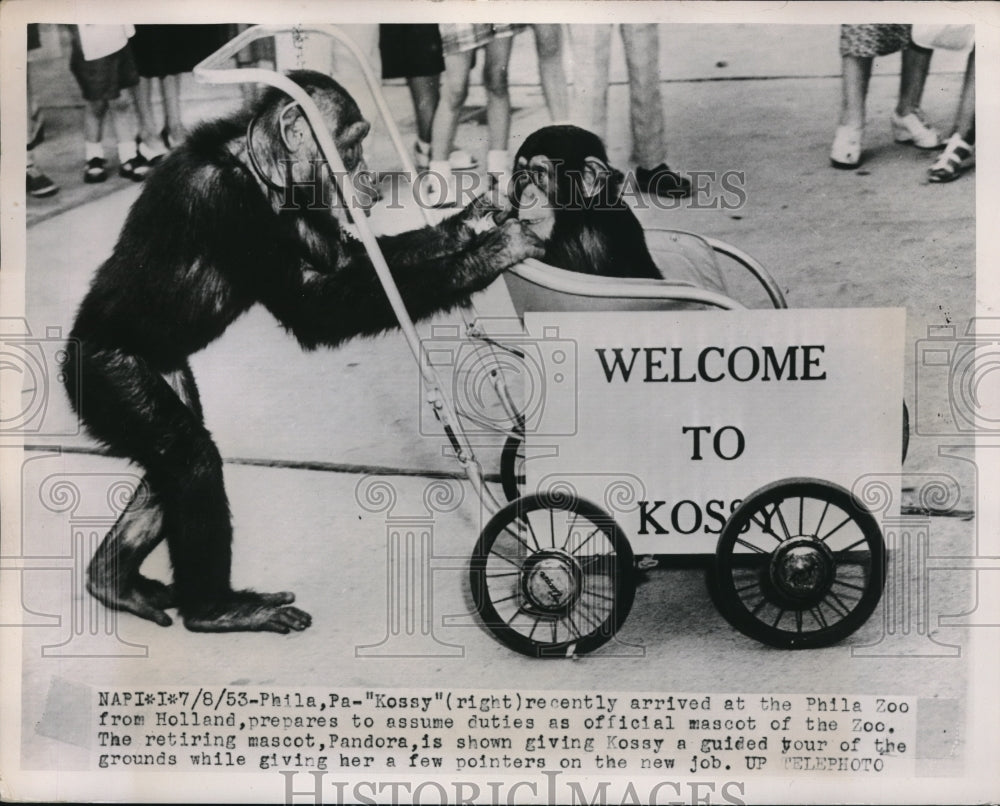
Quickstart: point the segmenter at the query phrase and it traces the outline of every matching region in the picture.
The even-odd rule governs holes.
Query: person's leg
[[[830,162],[835,168],[852,169],[860,165],[862,153],[862,141],[865,122],[866,99],[873,61],[873,57],[862,57],[851,55],[842,55],[841,107],[839,121],[830,154]]]
[[[87,101],[84,110],[84,121],[85,155],[86,166],[83,180],[88,183],[101,182],[105,181],[107,177],[103,145],[103,136],[104,120],[108,113],[108,102],[103,100]]]
[[[27,143],[26,166],[26,192],[33,197],[42,198],[54,195],[59,191],[59,186],[40,170],[35,163],[32,150],[44,139],[43,126],[36,102],[32,92],[31,76],[31,65],[29,64],[26,76],[27,88]]]
[[[650,168],[664,160],[666,155],[662,100],[659,82],[659,32],[656,24],[622,24],[621,29],[629,83],[630,109],[630,120],[632,139],[632,164]]]
[[[119,176],[140,182],[148,174],[149,166],[145,159],[139,156],[137,151],[138,139],[138,126],[133,114],[138,104],[135,87],[124,88],[120,96],[111,102],[108,112],[108,119],[112,132],[116,138],[119,161]]]
[[[607,108],[612,25],[579,24],[570,26],[573,60],[573,93],[572,120],[580,126],[592,132],[603,140],[607,139]]]
[[[569,114],[569,89],[563,61],[563,39],[562,26],[558,24],[536,24],[532,26],[535,38],[540,81],[550,117],[555,122],[567,121]]]
[[[659,70],[659,32],[657,24],[622,24],[621,29],[629,81],[630,119],[632,150],[630,163],[636,167],[635,178],[640,191],[664,197],[684,197],[691,193],[691,181],[670,169],[666,162],[666,147]]]
[[[911,45],[902,50],[902,59],[899,97],[895,111],[898,116],[902,117],[919,110],[926,79],[934,50]]]
[[[151,143],[158,138],[155,121],[155,116],[152,99],[154,78],[140,76],[138,85],[136,89],[136,113],[138,117],[140,138],[146,143]]]
[[[431,155],[429,180],[426,184],[427,202],[433,205],[443,205],[455,200],[455,184],[449,159],[451,153],[458,124],[459,115],[468,94],[469,75],[471,71],[474,53],[470,50],[446,55],[441,98],[433,120],[431,143]]]
[[[955,119],[954,132],[959,134],[967,143],[974,143],[975,139],[975,48],[969,54],[960,100]]]
[[[483,78],[486,95],[486,113],[488,128],[488,146],[490,150],[506,150],[509,137],[511,118],[511,109],[508,80],[508,70],[513,40],[510,35],[490,41],[485,47],[485,60]]]
[[[428,76],[413,76],[406,79],[414,109],[417,134],[418,139],[425,143],[430,143],[432,135],[432,129],[435,113],[438,107],[440,96],[440,76],[436,75]]]
[[[928,180],[933,183],[950,182],[959,177],[975,164],[975,50],[969,54],[961,95],[955,117],[954,130],[941,154],[928,170]]]
[[[187,130],[182,121],[180,90],[181,75],[168,75],[161,78],[164,107],[165,126],[171,147],[176,146],[186,138]]]
[[[939,147],[941,141],[938,132],[926,123],[920,109],[920,104],[933,51],[911,44],[903,49],[900,84],[899,98],[891,120],[895,141],[901,143],[911,143],[919,148],[928,149]]]
[[[842,56],[842,96],[840,120],[840,125],[863,130],[865,123],[865,115],[866,99],[872,68],[873,58],[868,57]]]

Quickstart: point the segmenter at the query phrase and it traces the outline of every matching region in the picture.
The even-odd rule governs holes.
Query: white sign
[[[526,402],[527,491],[570,489],[606,510],[617,520],[638,553],[712,553],[725,520],[739,502],[764,485],[791,477],[817,478],[850,489],[865,475],[886,473],[897,494],[902,446],[904,311],[899,308],[725,312],[527,313],[524,325],[545,359],[545,398]]]

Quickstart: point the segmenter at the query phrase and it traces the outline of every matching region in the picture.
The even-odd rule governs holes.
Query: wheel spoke
[[[756,616],[763,608],[768,602],[767,598],[765,597],[758,602],[751,611],[751,614]]]
[[[785,612],[784,609],[779,608],[778,613],[772,624],[772,628],[776,628],[781,619]]]
[[[773,530],[770,526],[770,520],[766,521],[759,520],[756,514],[751,515],[751,520],[760,527],[761,531],[766,534],[771,536],[780,543],[782,540]]]
[[[852,522],[853,518],[849,515],[833,529],[824,536],[819,538],[820,540],[824,541],[824,542],[846,524]]]
[[[489,574],[490,573],[485,574],[487,579],[515,576],[520,575],[521,571],[512,571],[510,572],[501,572]]]
[[[836,604],[824,598],[824,600],[831,609],[843,618],[850,614],[850,607],[839,597],[835,591],[830,590],[827,595],[833,598]]]
[[[554,510],[550,509],[549,508],[550,532],[551,546],[554,550],[555,546],[555,537],[554,514]]]
[[[588,536],[583,542],[570,552],[571,555],[576,555],[576,553],[582,549],[597,533],[601,531],[601,527],[597,526]]]
[[[573,530],[575,526],[576,521],[578,517],[578,513],[574,512],[570,524],[566,537],[562,545],[561,550],[565,550],[572,536]]]
[[[759,553],[764,554],[769,554],[766,550],[746,541],[741,538],[736,538],[735,542],[740,544],[747,548]]]
[[[820,534],[824,521],[830,505],[830,501],[826,501],[818,523],[816,527],[815,534],[818,535]]]
[[[498,599],[492,599],[494,605],[517,598],[519,595],[518,591],[512,594]]]
[[[862,592],[862,593],[866,590],[866,586],[861,586],[851,583],[849,583],[838,578],[835,578],[832,584],[836,584]]]
[[[828,625],[825,618],[822,614],[819,606],[813,608],[812,607],[810,611],[813,616],[822,629],[826,629]]]
[[[494,549],[490,548],[490,553],[519,569],[523,568],[522,567],[521,563],[513,560],[500,553]]]
[[[774,505],[774,512],[771,516],[772,520],[774,514],[778,514],[779,521],[786,540],[791,538],[791,535],[786,523],[780,506],[780,502],[776,502]]]
[[[542,550],[529,518],[528,517],[526,512],[523,516],[523,520],[526,524],[529,532],[535,545],[537,552]]]
[[[803,629],[803,619],[801,610],[796,609],[795,614],[796,628],[797,632],[801,633]]]
[[[760,588],[760,583],[758,579],[754,579],[751,583],[734,589],[738,594],[756,587]]]
[[[505,525],[502,530],[506,532],[510,535],[519,543],[530,553],[533,553],[531,548],[519,535],[512,531],[509,527]]]
[[[804,534],[804,503],[805,497],[800,495],[799,499],[800,503],[799,510],[798,532],[799,536]]]
[[[835,555],[842,555],[857,546],[867,542],[867,538],[863,535],[860,539],[851,544],[851,545],[837,551]]]

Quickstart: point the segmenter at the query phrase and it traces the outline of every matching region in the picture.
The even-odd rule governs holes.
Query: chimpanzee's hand
[[[503,252],[505,260],[505,268],[529,258],[541,258],[544,254],[544,244],[524,223],[513,218],[509,218],[500,226],[499,233],[503,240]]]
[[[456,216],[456,220],[463,224],[474,233],[478,234],[488,231],[503,222],[497,218],[504,213],[504,209],[494,194],[484,193],[477,197]]]

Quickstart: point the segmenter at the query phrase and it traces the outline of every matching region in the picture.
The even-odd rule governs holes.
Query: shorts
[[[84,100],[91,101],[113,100],[118,98],[121,90],[137,86],[139,79],[130,47],[128,45],[120,50],[95,60],[84,60],[78,38],[74,36],[69,68],[79,84]]]
[[[456,24],[440,24],[443,52],[448,55],[480,48],[494,39],[509,37],[515,35],[525,28],[525,24],[518,24],[500,23],[496,24],[460,23]]]
[[[441,75],[444,69],[441,38],[437,24],[381,24],[379,42],[381,57],[383,79]]]

